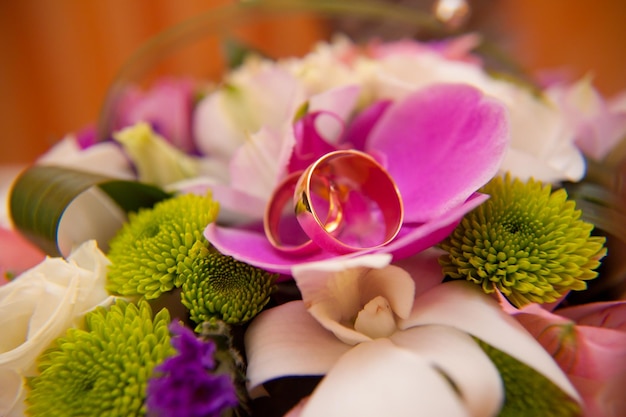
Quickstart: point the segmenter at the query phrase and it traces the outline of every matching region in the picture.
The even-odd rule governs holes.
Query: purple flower
[[[215,344],[211,341],[203,341],[195,337],[192,331],[174,321],[170,326],[170,330],[174,336],[171,342],[178,354],[168,358],[154,369],[154,376],[149,380],[147,390],[147,402],[148,416],[217,417],[227,408],[237,406],[238,402],[234,385],[228,375],[219,375],[212,373],[215,366],[214,354],[216,350]]]

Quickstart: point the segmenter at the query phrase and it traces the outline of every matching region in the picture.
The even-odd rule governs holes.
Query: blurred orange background
[[[97,120],[108,87],[121,67],[145,41],[170,26],[202,12],[233,1],[229,0],[24,0],[0,2],[0,136],[0,164],[31,162],[65,134],[76,131]],[[608,96],[626,88],[626,57],[622,44],[626,36],[626,2],[611,0],[592,2],[585,0],[486,0],[477,8],[479,25],[530,70],[568,67],[573,76],[580,76],[591,70],[598,88]],[[301,53],[327,31],[315,18],[301,17],[287,21],[289,36],[284,36],[285,26],[278,34],[270,24],[253,29],[251,36],[262,43],[278,45],[287,53]],[[197,64],[199,72],[209,71],[210,60],[199,58],[191,64]]]

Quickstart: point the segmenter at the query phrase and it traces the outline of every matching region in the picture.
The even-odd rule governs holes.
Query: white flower
[[[2,334],[0,341],[0,379],[2,379],[2,395],[0,395],[0,416],[12,415],[12,409],[22,403],[20,396],[24,396],[23,378],[36,374],[35,359],[58,337],[63,335],[68,328],[80,326],[84,315],[97,306],[110,304],[114,299],[105,290],[106,269],[109,262],[105,255],[97,247],[95,241],[87,241],[75,250],[67,260],[60,258],[46,258],[43,262],[27,271],[0,288],[0,327]]]
[[[112,142],[103,142],[94,144],[85,148],[81,148],[76,137],[72,135],[68,135],[56,144],[37,160],[37,165],[50,165],[61,166],[82,171],[103,175],[114,178],[127,179],[133,179],[134,175],[128,159],[120,147]]]
[[[586,76],[572,84],[558,84],[548,87],[546,93],[561,109],[575,129],[576,143],[586,155],[596,160],[604,159],[626,134],[626,91],[610,100],[605,100],[599,92],[593,86],[591,76]]]
[[[475,63],[449,59],[436,50],[420,50],[407,48],[395,50],[393,43],[386,45],[388,53],[380,52],[380,57],[374,56],[375,60],[361,63],[358,70],[369,73],[374,97],[397,99],[401,98],[418,88],[422,88],[430,84],[443,82],[466,83],[478,88],[485,94],[500,100],[508,108],[511,128],[511,139],[509,151],[501,167],[502,172],[508,171],[515,177],[526,179],[532,176],[536,179],[548,182],[566,180],[579,181],[584,174],[585,166],[581,152],[575,145],[575,130],[572,122],[561,108],[547,96],[539,97],[524,86],[491,77],[483,68]]]
[[[474,340],[473,336],[519,360],[548,377],[573,399],[579,400],[578,394],[550,356],[515,320],[503,312],[495,301],[470,284],[458,281],[440,284],[441,275],[433,266],[436,256],[429,252],[413,259],[413,268],[424,273],[412,278],[407,271],[389,264],[390,257],[386,255],[371,255],[344,261],[323,262],[294,267],[293,274],[304,300],[284,304],[261,313],[253,322],[246,334],[249,389],[253,397],[262,394],[262,383],[282,376],[325,375],[302,408],[301,416],[412,416],[417,414],[432,416],[496,416],[504,400],[503,385],[497,369]]]

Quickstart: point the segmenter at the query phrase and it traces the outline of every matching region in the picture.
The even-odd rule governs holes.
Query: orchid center
[[[397,329],[393,311],[386,298],[381,296],[377,296],[366,304],[359,312],[356,318],[354,325],[355,330],[373,339],[380,338],[390,337]]]

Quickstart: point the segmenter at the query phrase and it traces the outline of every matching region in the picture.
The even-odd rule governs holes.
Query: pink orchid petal
[[[602,328],[583,326],[576,326],[574,330],[574,335],[576,339],[574,343],[576,350],[571,354],[575,355],[570,369],[563,368],[567,373],[595,379],[599,381],[605,380],[619,374],[626,374],[626,332]],[[553,355],[557,360],[561,364],[557,355]]]
[[[499,372],[493,363],[471,336],[454,328],[441,326],[419,326],[395,333],[390,338],[395,344],[412,351],[429,361],[433,367],[442,371],[449,378],[460,393],[459,396],[472,416],[492,416],[497,415],[504,401],[504,391]]]
[[[412,255],[428,248],[440,242],[451,233],[461,220],[463,216],[487,200],[489,196],[484,194],[474,193],[468,200],[457,206],[451,208],[447,211],[425,223],[416,225],[410,224],[404,224],[397,238],[384,248],[385,252],[393,253],[395,258],[399,259]]]
[[[498,102],[482,94],[479,90],[467,85],[455,84],[439,84],[419,90],[390,106],[372,131],[367,143],[367,148],[386,154],[388,164],[387,168],[399,187],[405,206],[405,218],[407,222],[423,222],[438,216],[459,205],[496,174],[508,142],[508,126],[505,108]]]
[[[245,338],[246,354],[248,361],[247,369],[248,389],[254,397],[262,393],[261,386],[264,382],[283,376],[308,375],[322,375],[332,368],[336,361],[351,347],[342,343],[329,332],[319,325],[306,309],[303,302],[293,301],[265,311],[256,317],[246,332]]]
[[[390,340],[382,338],[355,346],[342,356],[320,383],[304,406],[301,417],[343,417],[348,416],[371,417],[390,416],[399,417],[428,416],[465,417],[469,416],[451,385],[446,380],[428,361],[406,349],[395,345]]]
[[[319,261],[332,258],[341,259],[346,259],[371,253],[392,253],[395,259],[413,255],[418,252],[428,248],[445,238],[454,228],[463,215],[470,211],[489,197],[481,194],[475,194],[466,202],[431,222],[416,226],[406,225],[398,238],[385,247],[354,252],[340,257],[335,253],[321,250],[311,255],[294,256],[277,250],[268,241],[263,232],[225,227],[210,223],[205,230],[204,235],[211,244],[219,251],[236,259],[266,270],[290,275],[292,267],[300,264]]]
[[[591,303],[559,309],[557,314],[575,321],[580,325],[593,326],[618,330],[626,332],[626,300]]]
[[[317,125],[321,120],[326,120],[326,124],[331,123],[335,123],[343,130],[343,122],[335,113],[320,112],[309,113],[296,123],[294,127],[296,140],[289,164],[289,172],[304,170],[322,156],[339,148],[330,142],[318,129]]]
[[[622,393],[626,377],[626,333],[615,329],[590,327],[582,325],[576,325],[569,319],[550,313],[535,305],[531,305],[535,308],[524,308],[516,313],[515,317],[555,359],[583,398],[587,416],[606,417],[621,415],[615,412],[615,408],[624,403]]]
[[[132,87],[123,93],[122,97],[117,105],[114,131],[133,125],[138,122],[147,122],[158,132],[166,138],[171,144],[184,151],[191,152],[195,151],[195,146],[191,137],[191,119],[193,95],[193,84],[190,80],[180,79],[163,79],[146,92],[136,87]]]
[[[358,150],[364,150],[366,141],[370,133],[380,118],[390,106],[392,102],[391,100],[383,100],[374,103],[358,114],[350,124],[348,129],[346,132],[346,141],[350,143]]]
[[[552,355],[562,369],[570,376],[575,375],[600,381],[608,379],[619,373],[626,373],[626,332],[609,326],[621,324],[621,317],[615,323],[611,319],[611,307],[620,307],[625,304],[621,302],[594,303],[595,305],[585,305],[556,310],[553,314],[537,304],[528,304],[517,310],[500,295],[500,304],[523,325],[526,330],[535,337],[548,353]],[[590,313],[591,320],[585,325],[575,323],[575,316],[584,320]],[[570,317],[561,314],[562,310],[568,313],[567,309],[574,317]],[[592,327],[594,323],[602,326],[607,323],[608,327]]]
[[[249,230],[218,226],[217,224],[212,223],[207,226],[203,234],[211,244],[221,253],[232,257],[240,261],[248,263],[264,270],[285,274],[290,274],[291,267],[299,263],[312,262],[330,258],[337,255],[326,252],[320,252],[300,258],[280,252],[271,245],[263,233]]]
[[[594,379],[589,379],[572,375],[570,379],[585,400],[584,409],[584,416],[593,417],[615,417],[626,416],[626,402],[624,399],[624,388],[626,385],[626,373],[622,373],[609,380],[598,381]]]
[[[482,292],[476,285],[462,281],[452,281],[435,287],[417,298],[414,304],[414,308],[409,319],[398,322],[400,328],[405,329],[420,325],[435,324],[451,326],[468,333],[524,363],[546,376],[572,398],[579,401],[580,397],[568,379],[552,358],[515,319],[503,311],[495,300]]]

